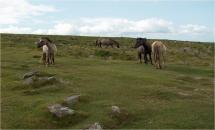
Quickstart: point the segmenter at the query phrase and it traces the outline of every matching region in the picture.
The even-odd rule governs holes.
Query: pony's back
[[[57,53],[57,48],[55,44],[53,43],[50,44],[50,45],[54,52],[55,53]]]
[[[156,41],[152,43],[152,52],[154,53],[156,48],[159,48],[163,50],[161,51],[166,51],[167,48],[166,47],[161,41]]]

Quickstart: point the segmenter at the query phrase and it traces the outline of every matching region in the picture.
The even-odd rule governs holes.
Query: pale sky
[[[215,4],[214,0],[0,0],[0,33],[42,34],[75,35],[94,36],[110,36],[139,37],[180,40],[199,41],[214,41],[214,33],[215,27],[214,23],[215,11]]]

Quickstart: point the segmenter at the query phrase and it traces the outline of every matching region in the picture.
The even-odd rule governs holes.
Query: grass
[[[95,122],[99,122],[105,128],[126,128],[165,129],[169,128],[186,129],[214,129],[214,105],[213,80],[214,76],[213,63],[214,48],[213,44],[207,43],[194,43],[183,41],[175,41],[162,40],[168,46],[167,59],[167,66],[162,70],[156,70],[152,65],[137,64],[136,51],[131,48],[133,39],[129,38],[115,38],[121,45],[120,49],[114,48],[96,48],[93,43],[96,38],[92,37],[64,36],[49,36],[57,45],[59,51],[56,57],[56,64],[47,68],[39,62],[41,51],[35,47],[34,43],[41,36],[35,35],[23,35],[1,34],[1,128],[5,129],[24,128],[28,129],[37,128],[41,129],[64,128],[85,128]],[[67,84],[52,84],[40,87],[24,86],[21,79],[23,74],[32,70],[39,70],[47,74],[56,74],[56,76],[68,82]],[[77,112],[74,116],[68,117],[60,120],[53,116],[48,111],[47,106],[56,103],[61,103],[65,98],[75,94],[82,94],[80,102],[71,108]],[[110,115],[111,105],[116,105],[123,109],[122,115],[115,117]],[[192,49],[186,55],[180,50],[185,47]],[[184,59],[188,62],[184,64]]]

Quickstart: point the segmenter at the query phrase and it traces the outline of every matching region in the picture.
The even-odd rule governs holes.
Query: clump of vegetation
[[[96,50],[95,53],[96,56],[104,57],[108,57],[112,55],[110,51],[104,50]]]

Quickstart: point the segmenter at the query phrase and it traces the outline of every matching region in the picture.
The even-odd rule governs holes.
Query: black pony
[[[147,65],[148,61],[147,55],[148,55],[150,60],[151,64],[153,64],[152,61],[151,54],[152,52],[151,45],[148,43],[146,38],[136,38],[136,42],[134,47],[137,48],[141,47],[142,46],[145,48],[140,50],[143,50],[145,52],[141,52],[144,54],[144,63],[146,63]]]

